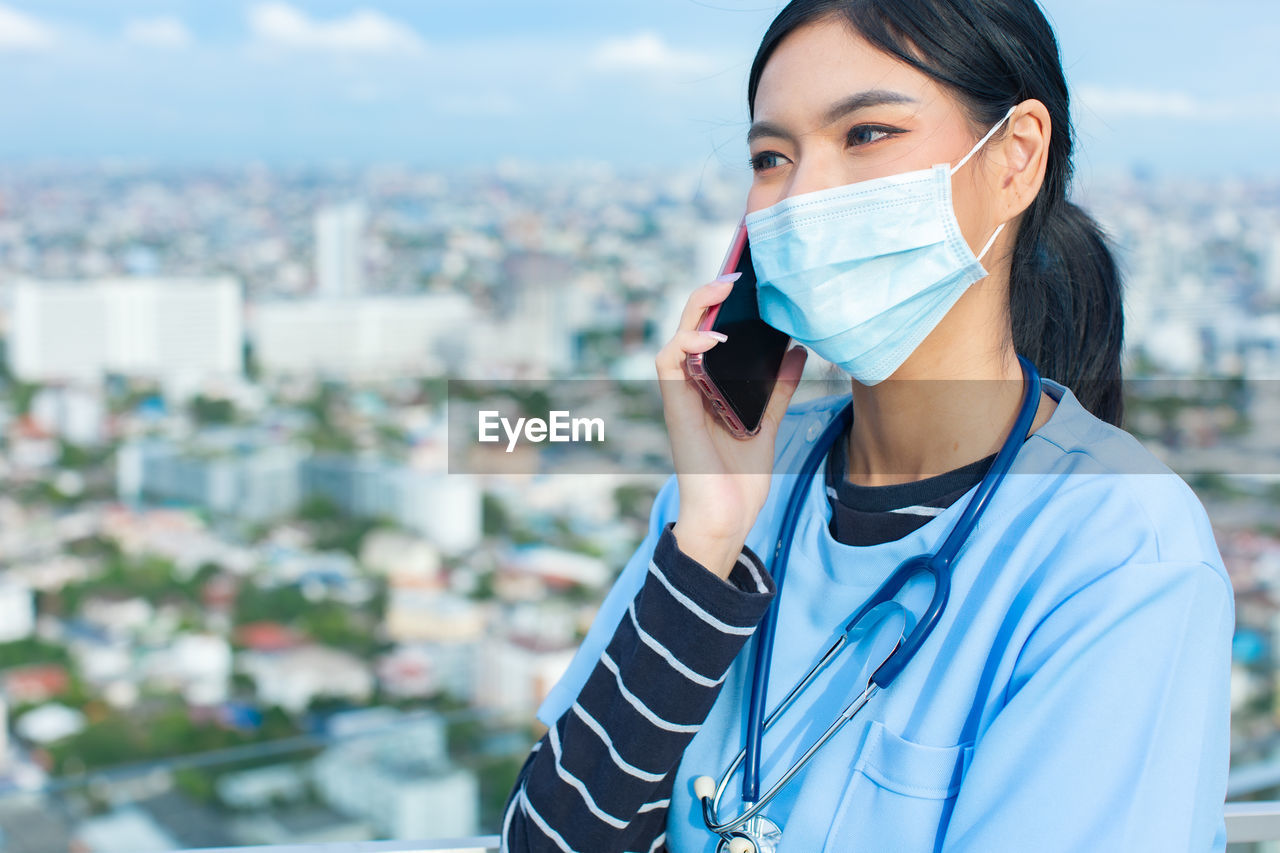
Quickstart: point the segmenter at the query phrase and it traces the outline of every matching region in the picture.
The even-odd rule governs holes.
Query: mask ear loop
[[[1017,105],[1013,105],[1006,113],[971,149],[951,170],[951,177],[972,158],[990,139],[1009,118],[1017,108]]]
[[[1011,116],[1018,107],[1015,103],[1005,114],[974,146],[951,170],[951,177],[974,156]],[[1006,225],[1002,222],[996,229],[976,257],[980,263]]]
[[[1004,228],[1006,223],[1001,223],[995,230],[976,258],[980,262],[985,255],[992,246]]]

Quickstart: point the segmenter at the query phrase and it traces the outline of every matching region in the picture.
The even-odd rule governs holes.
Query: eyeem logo
[[[511,453],[522,435],[526,441],[536,443],[544,441],[557,442],[604,442],[604,421],[600,418],[571,418],[568,411],[549,411],[549,421],[539,418],[518,418],[513,424],[496,410],[481,410],[478,414],[478,441],[489,443],[499,442],[501,438],[497,431],[500,426],[507,438],[506,452]]]

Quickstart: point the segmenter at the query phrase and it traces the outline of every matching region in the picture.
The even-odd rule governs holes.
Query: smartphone
[[[724,302],[706,309],[697,327],[701,331],[713,330],[725,334],[728,338],[705,353],[689,354],[686,359],[686,373],[698,386],[731,433],[739,438],[748,438],[758,432],[790,340],[787,335],[764,322],[759,313],[756,292],[756,281],[745,222],[737,227],[721,269],[721,274],[741,272]]]

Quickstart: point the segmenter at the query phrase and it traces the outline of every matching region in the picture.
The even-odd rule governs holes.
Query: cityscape
[[[138,853],[233,845],[460,837],[497,831],[502,805],[538,729],[533,712],[566,666],[610,583],[644,536],[652,497],[671,471],[660,416],[628,421],[625,444],[655,451],[609,473],[451,471],[448,437],[449,379],[646,379],[690,289],[713,276],[742,202],[745,172],[527,168],[515,163],[450,175],[401,167],[335,170],[54,167],[0,169],[0,723],[0,834],[5,852]],[[1197,184],[1126,174],[1081,201],[1114,236],[1128,278],[1128,426],[1190,481],[1208,509],[1238,597],[1233,673],[1233,800],[1280,792],[1280,729],[1275,642],[1280,625],[1280,521],[1280,183]],[[831,374],[811,358],[815,380]]]
[[[691,291],[717,274],[750,187],[745,94],[754,51],[785,0],[427,3],[410,0],[239,0],[223,3],[156,3],[151,0],[0,0],[0,360],[0,853],[174,853],[216,848],[431,842],[496,835],[516,776],[544,729],[534,713],[568,665],[617,575],[649,533],[651,504],[673,470],[654,364]],[[1054,30],[1071,94],[1076,200],[1110,234],[1125,281],[1125,428],[1187,480],[1206,507],[1236,594],[1229,801],[1280,801],[1280,179],[1275,160],[1280,5],[1224,0],[1213,9],[1148,0],[1037,0]],[[474,441],[477,411],[554,421],[561,408],[601,425],[598,445],[514,440]],[[847,392],[849,379],[811,353],[797,398]],[[1279,841],[1228,845],[1230,853],[1280,852]]]

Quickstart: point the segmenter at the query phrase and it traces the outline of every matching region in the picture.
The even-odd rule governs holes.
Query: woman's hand
[[[681,551],[722,577],[727,578],[768,495],[772,474],[776,432],[799,380],[807,356],[804,347],[794,347],[786,353],[758,434],[748,439],[738,439],[729,432],[707,400],[685,372],[686,355],[706,352],[719,343],[715,333],[696,331],[704,310],[723,301],[732,289],[732,281],[717,280],[696,289],[685,305],[677,331],[657,355],[656,364],[680,497],[675,533]]]

